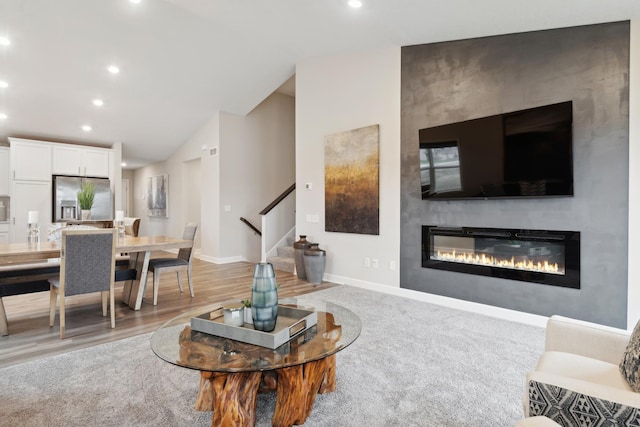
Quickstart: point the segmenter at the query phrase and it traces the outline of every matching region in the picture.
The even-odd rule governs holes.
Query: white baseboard
[[[548,317],[482,304],[423,292],[386,285],[339,276],[328,274],[324,274],[324,280],[335,283],[353,286],[417,300],[466,311],[485,315],[502,319],[545,328]]]
[[[227,257],[221,258],[202,255],[196,252],[195,257],[203,261],[209,262],[217,264],[225,264],[239,262],[246,262],[247,260],[241,256]]]

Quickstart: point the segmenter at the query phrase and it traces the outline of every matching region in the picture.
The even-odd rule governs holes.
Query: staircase
[[[281,246],[277,248],[277,256],[267,257],[267,262],[271,263],[275,270],[290,272],[290,273],[295,274],[295,261],[293,245],[294,238],[287,238],[287,246]]]

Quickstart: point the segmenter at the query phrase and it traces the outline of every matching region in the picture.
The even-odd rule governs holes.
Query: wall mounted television
[[[422,199],[444,200],[573,196],[573,175],[572,134],[573,116],[572,100],[560,103],[427,128],[419,129],[420,155],[420,178]]]

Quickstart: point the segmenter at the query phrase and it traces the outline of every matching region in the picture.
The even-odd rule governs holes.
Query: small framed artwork
[[[148,216],[151,217],[168,218],[168,174],[153,176],[147,178],[147,202]]]

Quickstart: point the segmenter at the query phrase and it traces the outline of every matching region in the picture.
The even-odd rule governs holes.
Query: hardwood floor
[[[175,273],[168,273],[161,275],[157,306],[152,306],[153,291],[150,279],[141,310],[135,312],[120,301],[123,283],[116,284],[116,329],[110,329],[109,316],[102,318],[100,294],[79,295],[67,299],[66,338],[62,341],[59,336],[59,317],[57,313],[55,327],[49,327],[49,292],[42,292],[3,298],[9,325],[9,336],[0,337],[0,368],[18,363],[151,332],[168,320],[186,311],[225,301],[250,298],[254,264],[243,262],[219,265],[193,259],[193,280],[195,299],[190,297],[185,274],[183,280],[184,293],[180,294]],[[304,294],[338,285],[326,282],[319,285],[313,285],[287,272],[277,271],[276,275],[281,298]],[[154,256],[173,256],[159,252]]]

